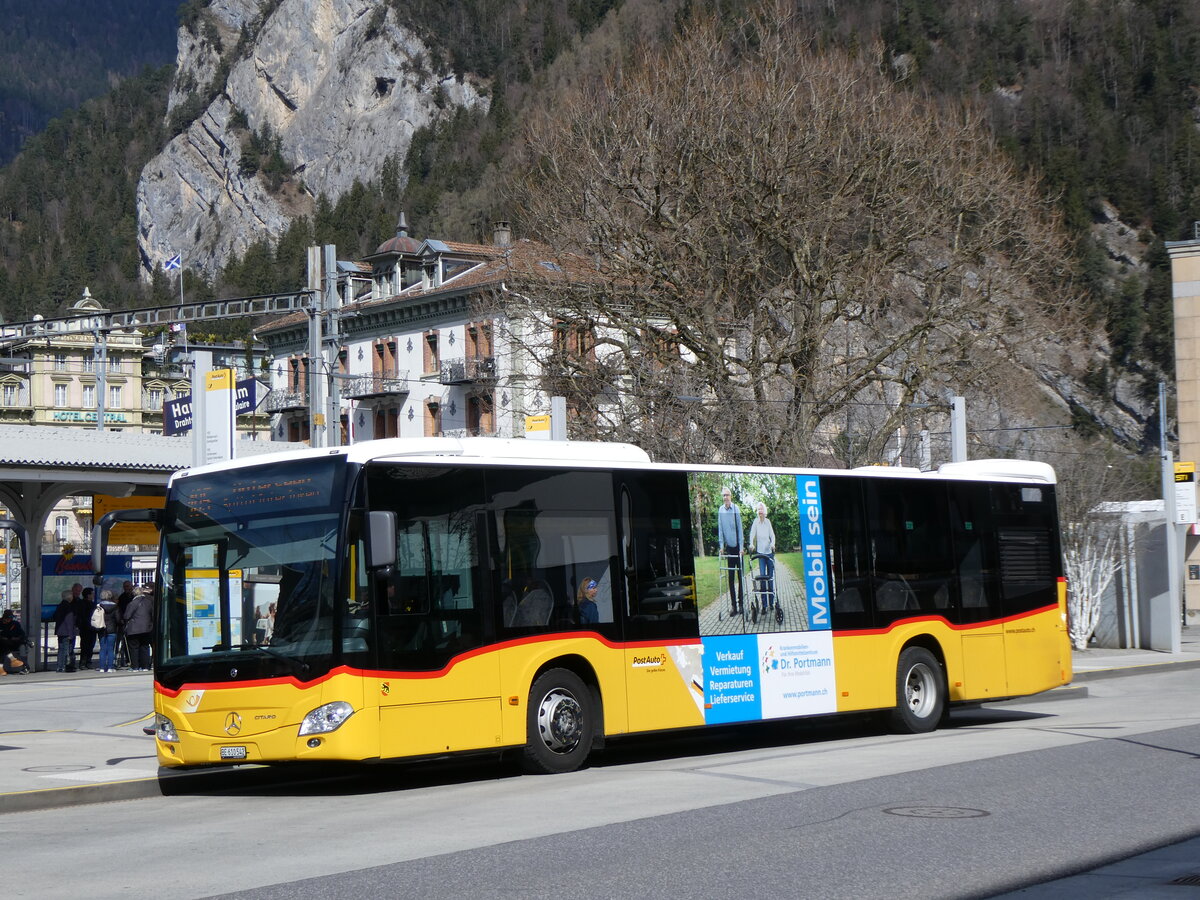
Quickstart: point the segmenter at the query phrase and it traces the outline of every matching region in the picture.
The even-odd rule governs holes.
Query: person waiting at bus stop
[[[17,622],[11,609],[6,609],[0,616],[0,659],[3,663],[3,670],[5,674],[25,674],[30,671],[25,663],[24,649],[26,642],[26,634],[19,622]]]
[[[72,590],[75,598],[75,606],[76,624],[79,634],[79,669],[90,670],[97,643],[97,639],[100,633],[92,626],[91,621],[96,604],[95,589],[91,587],[84,588],[77,583]],[[79,592],[73,589],[80,587]]]
[[[76,619],[76,604],[71,589],[61,591],[61,600],[54,614],[55,632],[58,645],[58,658],[56,672],[75,672],[75,647],[78,630]]]
[[[150,639],[153,628],[153,614],[152,597],[144,586],[134,597],[127,606],[122,620],[129,648],[130,663],[133,671],[148,671],[150,667]]]
[[[722,490],[722,504],[717,513],[717,534],[723,565],[727,572],[732,614],[736,615],[743,610],[741,555],[744,532],[740,509],[732,503],[731,489],[725,486]]]
[[[103,590],[98,604],[103,611],[104,619],[104,628],[98,632],[99,646],[100,671],[104,673],[112,673],[116,671],[115,651],[118,631],[117,620],[117,604],[111,591]]]

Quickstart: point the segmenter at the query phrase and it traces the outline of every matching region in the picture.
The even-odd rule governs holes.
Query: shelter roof
[[[192,462],[192,444],[190,436],[170,437],[132,432],[53,426],[0,425],[0,466],[7,468],[66,468],[170,472],[190,467]],[[241,440],[237,447],[238,456],[275,452],[297,448],[295,444]]]

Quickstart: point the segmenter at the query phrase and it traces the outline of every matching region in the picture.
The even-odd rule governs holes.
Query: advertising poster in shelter
[[[51,621],[64,591],[71,592],[75,584],[79,584],[81,588],[93,586],[93,578],[91,554],[75,553],[68,549],[64,553],[54,556],[42,556],[42,621]],[[105,554],[106,566],[103,584],[97,588],[97,597],[105,590],[112,591],[115,597],[121,593],[123,581],[132,580],[133,556],[129,555]]]

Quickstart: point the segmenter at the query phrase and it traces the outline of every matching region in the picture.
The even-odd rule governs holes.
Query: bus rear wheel
[[[896,695],[897,699],[896,707],[889,714],[889,728],[896,733],[924,733],[932,731],[937,727],[945,708],[946,699],[941,666],[931,652],[921,647],[908,647],[900,655],[897,668]]]
[[[551,669],[535,678],[530,690],[527,717],[527,739],[522,761],[524,770],[533,774],[550,774],[570,772],[580,767],[590,751],[593,729],[592,694],[577,674],[565,669]]]

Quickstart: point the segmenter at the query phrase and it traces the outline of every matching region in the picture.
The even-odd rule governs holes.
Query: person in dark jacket
[[[26,634],[20,623],[16,621],[14,614],[11,609],[6,609],[0,616],[0,656],[5,674],[18,673],[28,673],[28,668],[25,662],[26,656],[25,652]]]
[[[150,667],[150,641],[153,628],[153,613],[152,598],[149,592],[143,589],[135,595],[126,608],[123,619],[124,630],[129,647],[130,661],[133,671],[148,671]]]
[[[117,653],[116,668],[127,668],[133,665],[128,653],[127,642],[125,638],[125,631],[122,624],[125,611],[135,595],[134,584],[126,579],[123,583],[122,593],[116,598],[117,612],[116,619],[118,626],[116,649]]]
[[[91,587],[81,588],[76,600],[76,623],[79,634],[79,668],[85,670],[92,669],[92,661],[96,646],[98,633],[91,625],[91,618],[96,605],[95,598],[95,589]]]
[[[78,631],[76,620],[76,603],[70,590],[64,590],[61,595],[61,600],[54,614],[55,632],[58,643],[58,655],[57,672],[75,672],[74,652]]]

